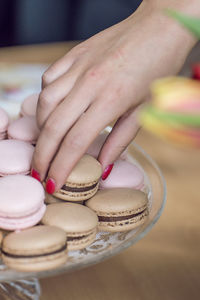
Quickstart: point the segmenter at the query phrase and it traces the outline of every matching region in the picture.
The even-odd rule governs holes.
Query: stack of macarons
[[[91,243],[91,239],[95,237],[94,232],[96,227],[100,230],[115,232],[130,230],[142,225],[146,220],[148,213],[148,201],[147,196],[142,190],[145,185],[143,172],[137,165],[125,160],[120,159],[116,161],[110,174],[106,180],[100,179],[102,173],[101,166],[97,160],[86,153],[72,171],[63,187],[58,191],[53,193],[50,197],[46,195],[47,210],[42,220],[43,224],[48,225],[57,226],[65,230],[69,239],[69,249],[73,250],[85,247],[86,243]],[[94,218],[94,211],[98,218]]]
[[[2,261],[9,267],[21,271],[39,271],[54,268],[59,266],[67,261],[68,251],[75,251],[83,249],[95,241],[97,231],[120,232],[134,229],[144,223],[147,218],[149,209],[147,196],[143,191],[145,184],[143,171],[139,167],[128,160],[128,151],[125,151],[115,163],[110,174],[107,179],[102,180],[102,168],[97,159],[100,151],[109,134],[101,133],[73,169],[61,189],[50,195],[45,193],[44,188],[49,182],[41,182],[29,176],[32,157],[39,133],[35,117],[38,95],[33,95],[25,99],[22,105],[20,118],[8,124],[8,122],[2,125],[2,132],[6,132],[8,139],[0,141],[0,228],[4,233],[4,237],[0,236],[2,243]]]
[[[140,116],[141,122],[145,128],[162,138],[175,143],[195,147],[200,147],[200,82],[197,80],[180,77],[170,77],[155,81],[152,86],[152,102],[145,107],[141,112]]]

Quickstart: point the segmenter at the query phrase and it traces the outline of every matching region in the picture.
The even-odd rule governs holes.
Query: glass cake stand
[[[149,215],[146,222],[138,228],[127,232],[117,233],[99,232],[96,237],[96,240],[88,247],[82,250],[69,252],[69,258],[66,264],[56,269],[48,271],[24,273],[25,272],[18,272],[10,269],[0,262],[0,299],[3,300],[7,299],[11,300],[13,299],[18,300],[22,299],[27,300],[33,299],[38,300],[40,296],[40,287],[38,279],[40,278],[63,273],[71,272],[100,262],[110,257],[115,255],[134,244],[146,235],[152,228],[159,218],[163,210],[166,198],[166,187],[164,179],[158,167],[151,157],[145,153],[143,149],[133,142],[129,147],[127,155],[127,159],[137,164],[143,171],[145,179],[144,191],[148,194],[149,204]]]

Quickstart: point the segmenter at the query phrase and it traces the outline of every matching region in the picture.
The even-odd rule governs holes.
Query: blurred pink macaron
[[[39,135],[39,131],[40,132],[36,122],[36,118],[32,116],[26,116],[12,122],[9,126],[7,131],[8,133],[8,137],[9,139],[13,139],[25,141],[30,143],[34,145],[36,144]]]
[[[38,101],[39,95],[40,94],[36,93],[34,94],[33,94],[24,99],[24,101],[22,103],[20,112],[20,116],[35,116],[36,114],[37,105]]]
[[[143,188],[144,184],[144,176],[142,171],[134,164],[120,159],[115,162],[111,172],[109,176],[108,176],[106,180],[100,180],[100,189],[113,188],[130,188],[137,189],[139,190]]]
[[[9,124],[9,120],[8,115],[4,109],[0,108],[0,140],[2,140],[6,138],[7,136],[7,129]]]
[[[15,140],[4,140],[0,141],[0,177],[8,175],[21,174],[22,174],[26,175],[30,173],[32,157],[33,156],[34,148],[31,144],[23,141]]]
[[[106,140],[109,134],[110,133],[102,132],[104,133],[100,133],[89,147],[86,153],[92,156],[97,159],[100,151]],[[125,150],[120,156],[121,159],[126,159],[127,155],[127,150]]]
[[[33,226],[39,222],[42,218],[45,212],[46,208],[44,201],[45,195],[43,187],[41,183],[29,176],[19,175],[11,175],[1,178],[0,179],[0,228],[7,230],[18,230],[26,228]]]

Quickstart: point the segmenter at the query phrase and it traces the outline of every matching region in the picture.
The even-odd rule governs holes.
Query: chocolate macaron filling
[[[145,209],[137,213],[125,216],[98,216],[99,221],[102,222],[114,222],[127,220],[137,217],[141,215],[141,216],[143,215],[147,215],[147,208],[145,208]]]
[[[76,237],[74,236],[75,237],[72,236],[67,236],[67,240],[68,242],[72,241],[76,241],[84,239],[90,236],[91,235],[85,235]]]
[[[18,259],[25,258],[32,258],[43,257],[51,255],[57,254],[66,250],[67,248],[67,244],[64,245],[60,248],[52,252],[48,253],[39,254],[27,255],[22,255],[12,254],[2,250],[2,254],[3,254],[8,257],[15,258],[20,258]]]
[[[83,187],[78,188],[80,187],[71,187],[66,185],[66,184],[62,186],[62,188],[61,189],[65,191],[72,192],[85,192],[89,191],[93,189],[97,186],[98,182],[97,182],[94,184],[89,186]]]

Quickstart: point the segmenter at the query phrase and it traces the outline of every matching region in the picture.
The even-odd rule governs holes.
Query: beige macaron
[[[0,231],[0,256],[1,254],[1,249],[3,237],[3,233],[4,232]]]
[[[47,193],[45,193],[45,202],[48,206],[48,204],[59,203],[65,203],[70,202],[72,201],[68,201],[60,199],[54,196]],[[76,201],[76,203],[80,204],[84,204],[84,201]]]
[[[68,177],[66,182],[61,189],[53,194],[56,197],[64,200],[71,201],[79,201],[86,200],[90,198],[97,192],[99,184],[99,180],[102,174],[102,168],[100,163],[96,159],[91,156],[86,154],[81,158],[72,171]]]
[[[92,209],[98,215],[99,221],[99,225],[98,227],[100,231],[118,232],[130,230],[135,228],[143,224],[147,218],[148,212],[148,203],[146,194],[138,190],[127,188],[114,188],[112,189],[100,190],[94,197],[86,201],[86,206]]]
[[[14,232],[9,234],[3,239],[2,250],[2,258],[4,263],[9,267],[19,271],[39,271],[52,269],[57,267],[65,263],[67,259],[67,252],[66,233],[61,229],[56,227],[50,226],[36,226],[16,233]]]
[[[67,234],[68,250],[76,250],[84,248],[89,245],[95,240],[97,229],[98,222],[98,218],[96,214],[89,208],[79,204],[73,203],[54,203],[56,204],[51,204],[47,206],[46,213],[42,219],[42,223],[46,225],[56,226],[64,230]]]

